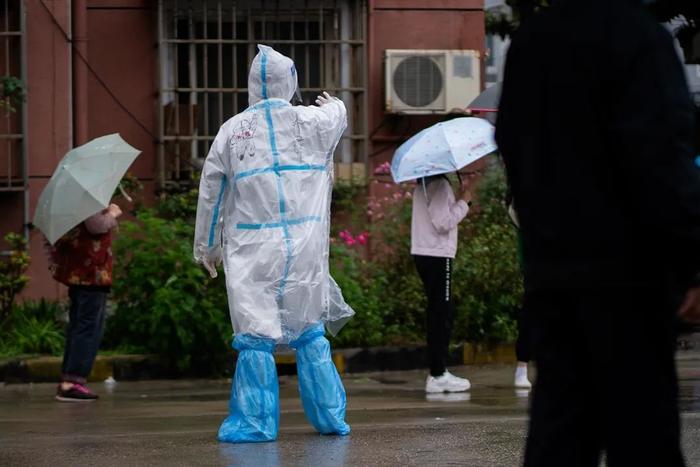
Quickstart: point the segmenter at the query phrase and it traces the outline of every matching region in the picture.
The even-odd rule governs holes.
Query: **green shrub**
[[[137,214],[136,222],[123,222],[115,246],[115,278],[112,297],[116,302],[115,313],[108,319],[104,348],[128,348],[146,353],[155,353],[168,359],[182,372],[193,374],[209,374],[221,371],[225,364],[231,332],[223,273],[216,279],[210,279],[205,270],[192,260],[192,241],[194,233],[194,220],[188,219],[158,217],[153,210],[143,210]]]
[[[399,188],[395,195],[382,198],[380,209],[383,215],[370,226],[374,241],[373,246],[373,259],[375,275],[385,284],[382,294],[382,302],[385,307],[385,328],[391,332],[389,342],[399,344],[421,342],[425,341],[426,305],[426,298],[410,252],[411,246],[411,228],[412,206],[411,200],[404,194],[413,192],[413,184],[408,184]]]
[[[9,346],[15,349],[18,354],[43,354],[60,355],[63,349],[65,336],[55,322],[40,320],[35,317],[26,317],[20,315],[13,324],[9,334]]]
[[[198,189],[190,189],[179,193],[163,194],[162,193],[154,210],[156,216],[168,219],[181,219],[192,223],[195,221],[198,198]]]
[[[510,220],[504,203],[506,187],[504,172],[499,166],[492,166],[483,177],[478,186],[478,202],[473,212],[460,227],[459,248],[454,269],[454,296],[457,310],[454,331],[454,339],[474,342],[493,343],[514,340],[517,334],[515,314],[522,301],[523,283],[517,257],[517,232]]]
[[[338,283],[346,300],[356,310],[356,315],[346,326],[333,343],[340,346],[394,345],[424,341],[425,299],[420,280],[415,270],[410,252],[411,204],[405,193],[413,188],[407,185],[399,187],[395,195],[376,199],[367,196],[367,187],[342,186],[334,191],[334,208],[343,210],[335,213],[332,226],[331,273]],[[366,247],[354,243],[342,235],[354,232],[368,232],[371,245],[371,257]],[[360,233],[353,238],[360,238]]]
[[[26,247],[26,241],[24,237],[15,233],[9,233],[3,238],[10,248],[9,255],[0,260],[0,325],[2,325],[9,316],[11,312],[15,297],[24,289],[29,280],[25,273],[28,267],[30,260]]]
[[[367,223],[367,217],[365,208],[367,201],[368,185],[358,180],[347,180],[339,179],[334,183],[332,196],[331,211],[332,218],[331,227],[334,233],[338,233],[340,227],[364,227]]]
[[[61,355],[65,341],[62,318],[65,313],[63,308],[59,303],[42,300],[38,302],[26,301],[14,307],[8,319],[0,332],[0,355],[9,356],[24,354],[40,354]]]
[[[381,294],[384,284],[370,274],[371,266],[367,261],[363,260],[357,251],[340,244],[333,244],[330,251],[331,263],[331,274],[341,289],[346,302],[352,305],[356,314],[333,340],[333,345],[342,347],[378,345],[384,343],[384,311],[381,300]]]
[[[29,318],[35,318],[39,320],[55,322],[60,324],[67,322],[67,307],[60,302],[47,300],[43,298],[37,301],[31,300],[26,300],[18,304],[13,307],[13,318],[19,315]]]

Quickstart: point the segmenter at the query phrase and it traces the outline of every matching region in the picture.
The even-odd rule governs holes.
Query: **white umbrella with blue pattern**
[[[439,123],[421,131],[398,148],[392,160],[391,171],[394,181],[398,183],[418,179],[424,177],[454,172],[497,150],[494,134],[495,130],[494,126],[484,119],[469,117],[462,117]]]

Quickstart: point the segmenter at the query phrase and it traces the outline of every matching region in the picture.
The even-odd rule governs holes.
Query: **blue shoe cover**
[[[324,328],[322,324],[318,324],[306,329],[299,338],[289,344],[296,349],[297,371],[302,404],[307,418],[317,431],[323,434],[329,434],[346,435],[350,433],[350,426],[345,422],[346,402],[346,394],[339,375],[331,357],[330,343],[324,336]]]
[[[248,335],[235,336],[233,347],[239,351],[229,406],[230,414],[223,422],[219,429],[218,440],[222,442],[237,443],[275,441],[277,437],[279,424],[279,386],[273,354],[276,343],[271,339],[261,338]]]

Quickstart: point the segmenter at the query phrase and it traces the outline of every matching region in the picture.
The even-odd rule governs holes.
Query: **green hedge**
[[[160,217],[156,211],[146,209],[138,213],[136,222],[123,222],[115,246],[116,263],[112,298],[116,304],[115,312],[107,321],[104,348],[127,348],[133,352],[154,353],[167,358],[182,371],[195,374],[209,374],[224,368],[231,332],[223,274],[212,280],[204,269],[192,261],[193,222],[188,219]]]
[[[62,355],[65,338],[65,317],[66,311],[63,306],[57,303],[42,300],[40,301],[26,301],[13,307],[11,312],[6,320],[0,328],[0,357],[10,357],[20,355],[39,354]]]
[[[481,181],[478,192],[479,201],[473,212],[460,227],[458,254],[455,261],[454,282],[454,295],[457,311],[454,333],[454,340],[494,344],[492,343],[513,341],[517,333],[515,314],[522,301],[523,289],[522,275],[517,258],[517,232],[510,220],[504,203],[506,186],[504,174],[498,166],[492,166]]]

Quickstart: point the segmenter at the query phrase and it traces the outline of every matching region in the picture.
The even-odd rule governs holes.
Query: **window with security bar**
[[[0,192],[20,192],[26,190],[26,179],[24,154],[23,119],[23,87],[21,79],[23,79],[22,47],[23,43],[23,6],[21,0],[6,0],[0,3],[0,165]]]
[[[221,124],[248,107],[247,81],[250,64],[257,51],[257,44],[269,45],[294,60],[299,74],[299,85],[305,105],[311,104],[319,93],[325,90],[343,100],[348,110],[348,127],[336,151],[336,162],[349,163],[365,162],[367,138],[366,117],[366,5],[364,0],[271,0],[263,1],[199,0],[159,0],[160,87],[160,175],[163,182],[186,180],[201,164]]]

